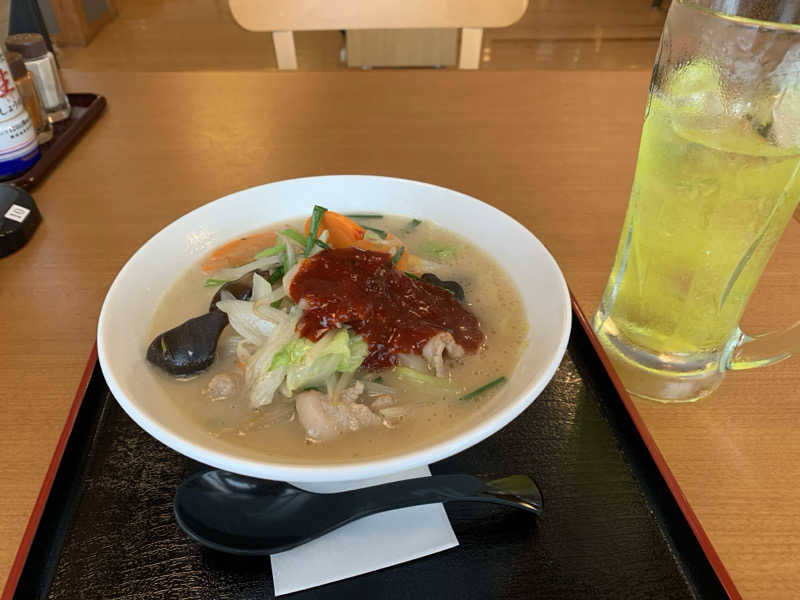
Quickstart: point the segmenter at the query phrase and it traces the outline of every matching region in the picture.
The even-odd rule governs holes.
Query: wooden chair
[[[309,0],[228,0],[235,20],[245,29],[258,32],[272,32],[278,69],[297,69],[293,31],[376,29],[461,28],[459,69],[477,69],[480,61],[483,27],[506,27],[522,17],[529,0],[367,0],[363,1]]]

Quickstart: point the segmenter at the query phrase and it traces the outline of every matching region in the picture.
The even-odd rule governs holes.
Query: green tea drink
[[[800,152],[796,144],[780,145],[788,136],[772,120],[773,112],[736,119],[710,105],[714,96],[703,92],[717,85],[712,71],[700,63],[677,71],[663,93],[652,93],[643,130],[631,197],[615,262],[594,326],[614,362],[626,369],[646,369],[651,377],[659,371],[674,379],[676,375],[697,379],[716,377],[727,345],[739,336],[737,323],[767,261],[800,199]]]

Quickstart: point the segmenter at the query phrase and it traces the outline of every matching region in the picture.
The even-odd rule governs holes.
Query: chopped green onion
[[[281,232],[281,234],[291,239],[299,244],[304,247],[307,240],[306,236],[291,228],[288,228]],[[320,239],[317,239],[313,242],[318,246],[324,249],[328,249],[331,247]]]
[[[379,229],[363,225],[361,225],[364,229],[372,232],[376,234],[382,239],[386,239],[388,235],[386,231]]]
[[[456,248],[455,248],[444,243],[433,240],[429,240],[424,242],[416,249],[418,254],[436,260],[442,260],[454,258],[457,254]]]
[[[383,380],[382,376],[377,376],[373,381],[373,383],[381,384]]]
[[[263,250],[254,255],[254,259],[264,258],[276,255],[285,250],[285,243],[277,243],[277,244],[269,248]]]
[[[305,255],[309,256],[317,239],[318,232],[321,220],[327,209],[316,204],[313,209],[310,221],[309,234],[305,244]]]
[[[392,257],[391,261],[393,265],[397,264],[401,258],[405,250],[405,247],[401,246],[394,254]]]
[[[216,287],[224,284],[227,283],[227,280],[221,279],[216,279],[210,278],[205,280],[204,287]]]
[[[281,279],[284,273],[283,267],[278,267],[268,275],[267,280],[270,284],[274,284],[276,282]]]
[[[451,387],[449,380],[441,378],[413,369],[406,367],[399,366],[394,369],[395,374],[400,378],[417,383],[447,388]]]
[[[160,343],[162,351],[162,354],[165,358],[168,357],[168,352],[165,340],[164,339],[163,334],[160,339]]]
[[[274,308],[280,308],[281,305],[283,301],[283,298],[282,298],[270,303],[270,306]]]
[[[414,228],[420,225],[422,222],[421,220],[414,218],[406,225],[406,229],[409,230]]]
[[[346,216],[352,219],[382,219],[384,215],[378,214],[346,214]]]
[[[294,241],[300,245],[305,247],[306,240],[306,236],[295,230],[291,228],[287,228],[281,232],[281,234]]]
[[[414,274],[409,272],[405,272],[405,275],[412,279],[416,280],[420,280],[420,277]]]
[[[468,400],[473,398],[481,394],[489,389],[505,382],[507,377],[502,376],[470,392],[459,398],[459,400]]]

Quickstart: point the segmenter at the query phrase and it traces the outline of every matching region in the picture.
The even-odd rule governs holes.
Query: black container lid
[[[8,36],[5,41],[6,48],[10,51],[17,52],[22,55],[24,59],[32,59],[45,55],[48,51],[46,44],[42,35],[37,33],[21,33]]]
[[[42,219],[39,211],[33,199],[27,192],[12,184],[2,183],[0,189],[0,258],[9,255],[23,247],[33,235]]]

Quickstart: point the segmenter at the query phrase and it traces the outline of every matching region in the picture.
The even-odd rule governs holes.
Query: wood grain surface
[[[0,261],[0,400],[0,578],[6,576],[93,343],[97,318],[106,289],[129,256],[154,233],[187,211],[236,190],[279,179],[320,174],[369,173],[417,179],[459,190],[499,207],[523,223],[545,243],[560,264],[573,291],[587,314],[597,305],[612,261],[630,189],[649,76],[649,72],[442,72],[396,71],[329,73],[65,73],[68,90],[106,94],[109,109],[34,194],[45,221],[23,250]],[[667,406],[638,400],[637,407],[742,595],[753,598],[800,598],[800,528],[796,495],[800,473],[800,377],[796,358],[762,370],[729,374],[718,393],[696,404]],[[745,325],[755,332],[796,320],[800,265],[800,225],[792,224],[788,230],[746,315]]]

